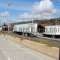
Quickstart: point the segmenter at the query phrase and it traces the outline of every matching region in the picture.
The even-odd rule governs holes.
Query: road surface
[[[1,35],[0,36],[0,60],[58,60],[54,58],[43,54],[41,53],[36,52],[31,49],[27,48],[24,46],[20,44],[20,45],[17,44],[9,40],[7,36]]]

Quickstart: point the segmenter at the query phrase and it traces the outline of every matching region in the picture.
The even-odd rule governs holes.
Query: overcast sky
[[[40,19],[45,18],[43,19],[48,18],[50,18],[48,19],[53,18],[60,17],[60,10],[59,12],[60,8],[60,0],[0,0],[0,23],[7,22],[13,22],[27,20],[31,20],[33,18]]]

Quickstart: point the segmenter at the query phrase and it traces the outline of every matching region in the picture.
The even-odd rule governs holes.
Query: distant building
[[[13,23],[13,25],[17,24],[21,24],[32,23],[37,23],[42,26],[55,25],[60,25],[60,18],[56,18],[54,19],[50,19],[38,20],[33,20],[33,22],[31,21],[27,21],[17,22]]]
[[[53,19],[49,19],[39,20],[35,20],[34,19],[32,23],[32,19],[31,21],[25,21],[12,23],[6,24],[5,22],[3,26],[2,25],[2,30],[5,31],[12,31],[13,30],[13,26],[16,25],[20,24],[33,23],[36,23],[40,26],[38,27],[44,28],[45,26],[52,25],[60,25],[60,18],[57,18]]]
[[[2,27],[2,31],[8,31],[8,25],[7,25],[4,23]]]
[[[2,26],[2,31],[12,31],[13,30],[13,26],[15,25],[12,24],[8,24],[4,23]]]

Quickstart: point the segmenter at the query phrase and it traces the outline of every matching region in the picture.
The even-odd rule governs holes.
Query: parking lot
[[[9,39],[8,35],[1,34],[0,37],[0,59],[3,60],[58,60],[54,58],[44,54],[40,53],[37,52],[32,50],[33,49],[28,48],[21,44],[17,44],[13,42],[10,40],[9,41],[10,37]],[[12,37],[11,36],[11,38],[12,38]]]

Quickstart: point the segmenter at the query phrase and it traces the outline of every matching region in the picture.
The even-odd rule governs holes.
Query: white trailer
[[[36,35],[42,36],[41,33],[43,33],[45,29],[44,27],[37,23],[25,23],[21,24],[15,24],[13,28],[13,32],[16,32],[21,34],[23,34],[21,33],[26,34],[34,36],[38,36]]]
[[[22,24],[14,25],[13,30],[13,32],[19,32],[28,33],[32,33],[32,34],[37,32],[37,23],[28,23],[26,24]]]
[[[52,25],[48,26],[45,26],[45,32],[43,34],[46,36],[56,37],[60,37],[60,25]]]

